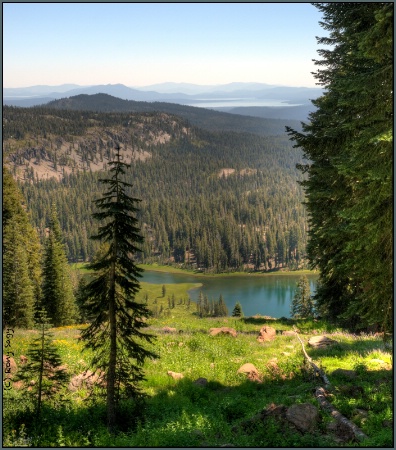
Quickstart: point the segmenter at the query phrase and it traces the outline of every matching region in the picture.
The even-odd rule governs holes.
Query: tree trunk
[[[42,392],[42,385],[44,366],[44,325],[43,323],[41,333],[42,331],[41,354],[40,368],[39,375],[38,388],[37,409],[36,413],[37,419],[40,415],[41,410]]]
[[[110,336],[110,350],[108,371],[107,378],[107,423],[109,430],[113,430],[116,422],[115,399],[116,366],[117,355],[116,338],[116,323],[115,300],[115,262],[113,262],[113,266],[110,275],[109,298],[109,314]]]

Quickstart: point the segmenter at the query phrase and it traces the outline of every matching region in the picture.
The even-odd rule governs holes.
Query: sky
[[[181,82],[205,85],[225,84],[232,82],[257,82],[280,85],[314,87],[315,80],[311,73],[316,70],[312,59],[318,59],[316,36],[325,36],[325,31],[320,27],[321,13],[309,3],[3,3],[3,87],[25,87],[37,85],[56,85],[73,83],[80,85],[114,84],[121,83],[132,88],[165,82]]]

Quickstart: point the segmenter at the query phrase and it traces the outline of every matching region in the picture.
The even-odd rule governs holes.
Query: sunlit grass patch
[[[322,422],[317,433],[304,435],[284,429],[277,423],[267,422],[248,433],[233,430],[241,422],[253,417],[272,403],[288,407],[294,404],[309,402],[318,406],[313,394],[315,388],[322,382],[302,370],[304,358],[301,345],[296,336],[286,336],[278,333],[273,341],[261,343],[256,340],[261,326],[271,326],[278,330],[291,329],[293,324],[281,320],[222,318],[199,318],[190,313],[185,313],[183,305],[178,305],[173,318],[150,318],[148,332],[158,336],[150,347],[159,355],[155,358],[146,360],[143,368],[146,379],[140,384],[147,397],[145,405],[138,415],[133,402],[126,403],[124,415],[137,421],[133,426],[126,425],[113,436],[106,431],[105,402],[104,397],[88,398],[86,389],[69,392],[66,385],[63,391],[63,400],[59,398],[45,410],[46,429],[40,437],[35,437],[37,446],[55,446],[62,445],[99,447],[198,447],[202,446],[219,447],[228,443],[238,447],[276,446],[313,447],[337,446],[324,435],[326,424],[333,419],[321,410]],[[392,419],[392,355],[384,346],[380,338],[375,336],[356,336],[338,331],[325,334],[339,342],[332,347],[318,351],[308,346],[309,338],[319,333],[310,327],[318,322],[300,322],[297,326],[303,332],[299,334],[305,345],[308,353],[326,372],[332,384],[329,401],[347,417],[361,427],[374,443],[388,443],[393,430],[383,428],[382,421]],[[81,326],[53,328],[54,340],[70,375],[81,373],[89,367],[91,352],[82,352],[83,344],[79,338]],[[17,442],[18,433],[12,438],[11,431],[24,422],[29,436],[34,436],[31,419],[26,415],[27,405],[23,390],[12,390],[10,396],[11,402],[5,409],[8,438]],[[36,331],[16,330],[12,344],[16,350],[16,359],[25,352]],[[242,365],[249,362],[253,364],[260,374],[261,382],[249,381],[246,374],[236,373]],[[210,336],[209,329],[226,325],[238,330],[236,338],[229,335]],[[356,379],[350,380],[331,374],[337,368],[357,371]],[[167,374],[168,370],[183,374],[184,378],[176,381]],[[177,328],[175,333],[165,333],[161,331],[164,326]],[[207,382],[203,387],[194,383],[199,378],[206,378]],[[367,417],[358,414],[358,409],[366,409]]]

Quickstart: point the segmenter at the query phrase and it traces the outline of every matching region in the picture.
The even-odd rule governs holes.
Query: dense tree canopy
[[[67,111],[58,111],[49,118],[38,108],[41,126],[47,130],[45,140],[41,131],[31,123],[23,142],[31,142],[29,149],[12,153],[10,160],[18,170],[28,164],[21,187],[32,212],[32,216],[45,241],[44,230],[51,214],[51,204],[56,203],[69,261],[89,261],[98,249],[98,244],[89,240],[88,236],[97,232],[97,226],[92,217],[91,199],[99,197],[98,184],[100,173],[91,170],[91,166],[108,161],[115,152],[110,147],[116,138],[126,147],[149,153],[151,158],[134,161],[126,173],[127,179],[133,179],[136,195],[142,199],[142,207],[137,216],[145,241],[142,247],[142,261],[171,262],[212,271],[234,270],[243,268],[266,270],[285,267],[296,268],[304,265],[307,228],[302,189],[295,181],[301,177],[294,165],[301,161],[301,155],[293,150],[286,136],[272,136],[262,137],[246,133],[210,132],[190,127],[179,118],[167,118],[160,115],[112,114],[78,113]],[[57,179],[36,178],[33,171],[45,161],[51,165],[58,164]],[[146,136],[161,136],[165,133],[171,140],[161,144],[147,144]],[[13,110],[7,119],[15,128],[29,112],[19,115]],[[57,145],[68,150],[61,158],[56,152]],[[84,169],[77,173],[74,161],[80,161]],[[103,128],[88,128],[91,123],[103,123]],[[77,144],[77,138],[81,133],[82,141]],[[7,150],[11,145],[11,141],[7,141]],[[39,136],[37,145],[34,135]],[[97,140],[90,140],[93,134]],[[62,135],[62,127],[67,128]]]
[[[304,125],[302,133],[289,129],[290,135],[303,150],[310,164],[299,167],[310,176],[302,183],[305,188],[310,221],[308,253],[313,266],[320,269],[320,283],[316,296],[318,305],[328,317],[355,326],[379,325],[386,331],[392,327],[393,244],[392,150],[393,102],[393,3],[347,3],[320,3],[315,5],[323,14],[323,27],[330,35],[317,41],[327,47],[318,51],[321,59],[315,62],[320,67],[314,76],[325,89],[324,95],[313,102],[318,109],[310,115],[310,123]]]

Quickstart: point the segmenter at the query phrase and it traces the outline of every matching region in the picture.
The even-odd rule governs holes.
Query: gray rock
[[[325,336],[315,336],[311,338],[310,338],[308,342],[309,345],[314,348],[320,348],[318,349],[326,348],[337,343],[338,342],[334,340]]]
[[[316,407],[309,403],[304,403],[302,404],[294,405],[289,408],[286,413],[286,417],[288,421],[292,423],[298,429],[303,432],[309,432],[313,431],[316,427],[319,419],[319,413]]]
[[[336,438],[336,442],[340,443],[340,444],[348,442],[355,441],[355,436],[351,428],[347,426],[347,425],[340,421],[333,421],[327,425],[327,430],[333,434]]]

